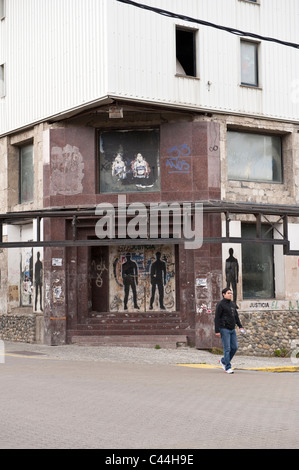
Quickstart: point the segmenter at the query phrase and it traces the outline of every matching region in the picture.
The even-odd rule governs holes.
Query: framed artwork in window
[[[160,190],[160,165],[159,144],[160,138],[158,129],[152,129],[148,130],[130,130],[104,131],[99,134],[99,171],[100,193],[120,193],[143,192],[154,192]]]

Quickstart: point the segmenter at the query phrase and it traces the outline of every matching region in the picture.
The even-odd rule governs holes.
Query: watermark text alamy
[[[201,248],[203,241],[203,205],[200,203],[185,203],[173,202],[169,204],[165,202],[157,203],[151,203],[147,206],[139,202],[135,202],[127,205],[127,200],[125,195],[119,195],[117,207],[110,203],[102,203],[97,205],[95,214],[102,217],[96,223],[95,231],[96,235],[99,239],[124,239],[128,238],[133,239],[168,239],[171,237],[175,239],[183,239],[185,249],[197,249]]]

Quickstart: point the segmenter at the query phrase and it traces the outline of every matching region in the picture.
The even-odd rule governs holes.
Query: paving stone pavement
[[[0,397],[0,449],[102,449],[106,450],[125,449],[271,449],[295,449],[299,448],[299,372],[288,372],[276,373],[260,370],[261,367],[288,367],[292,364],[289,358],[257,358],[238,356],[232,362],[237,371],[232,375],[225,374],[221,368],[217,368],[219,357],[208,352],[185,348],[173,350],[111,347],[51,346],[5,342],[5,362],[0,365],[1,392]],[[178,367],[177,364],[188,364],[194,367]],[[197,365],[212,366],[198,369]],[[249,370],[258,366],[259,370]]]

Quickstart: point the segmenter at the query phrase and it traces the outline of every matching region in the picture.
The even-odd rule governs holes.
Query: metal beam
[[[66,247],[116,245],[137,245],[166,243],[171,244],[182,244],[191,240],[181,238],[158,238],[154,239],[148,238],[130,239],[116,238],[112,239],[106,238],[101,240],[97,238],[91,239],[79,239],[80,228],[94,225],[101,216],[96,216],[96,206],[88,208],[48,209],[32,211],[14,212],[0,214],[0,248],[35,247]],[[203,205],[203,214],[217,214],[225,217],[226,229],[224,237],[208,237],[203,239],[203,244],[232,243],[242,244],[249,243],[259,243],[283,246],[284,254],[298,256],[299,250],[290,250],[290,242],[288,236],[288,221],[289,217],[299,218],[299,206],[246,204],[242,203],[233,203],[222,201],[200,201]],[[36,220],[36,241],[24,242],[17,242],[3,241],[3,225],[26,223]],[[63,240],[41,240],[41,221],[47,219],[62,219],[70,225],[70,238]],[[233,215],[251,215],[255,217],[256,223],[256,237],[251,239],[245,239],[241,237],[234,237],[230,235],[230,222]],[[264,237],[261,230],[263,218],[269,226],[269,230],[277,230],[281,238],[277,239]],[[268,219],[274,216],[279,217],[274,223]],[[279,222],[283,228],[282,234],[277,228]],[[115,213],[118,218],[118,206],[114,205]],[[147,209],[150,210],[150,204],[146,204]]]

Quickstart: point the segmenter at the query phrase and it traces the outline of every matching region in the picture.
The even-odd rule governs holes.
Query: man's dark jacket
[[[215,333],[220,333],[220,328],[224,328],[232,330],[234,329],[236,324],[237,324],[239,328],[243,328],[242,327],[235,304],[230,300],[224,298],[216,305],[215,322]]]

